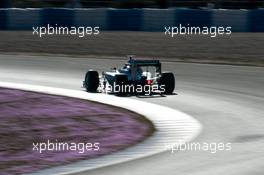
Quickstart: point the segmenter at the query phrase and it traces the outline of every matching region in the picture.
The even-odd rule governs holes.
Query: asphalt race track
[[[103,174],[112,175],[143,175],[147,174],[156,175],[172,174],[189,175],[213,175],[217,174],[262,175],[264,171],[264,110],[263,106],[264,102],[264,67],[258,67],[235,66],[223,65],[215,65],[183,63],[163,63],[163,70],[169,71],[173,71],[176,77],[176,91],[177,95],[173,95],[165,97],[147,98],[142,98],[132,97],[137,99],[159,104],[180,110],[192,116],[201,122],[203,126],[203,132],[192,142],[232,142],[232,151],[219,151],[215,154],[204,151],[181,151],[173,153],[165,152],[148,157],[120,164],[81,173],[79,174],[99,175]],[[85,71],[91,68],[100,71],[107,70],[111,67],[122,65],[123,61],[116,60],[96,59],[74,58],[43,56],[39,57],[35,56],[28,56],[0,55],[0,81],[43,85],[64,88],[81,90],[82,81]]]

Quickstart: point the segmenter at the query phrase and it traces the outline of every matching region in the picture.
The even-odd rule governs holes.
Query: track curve
[[[263,174],[264,170],[263,164],[264,158],[264,112],[263,108],[264,100],[264,68],[260,67],[255,67],[218,65],[175,63],[164,63],[164,70],[173,71],[176,76],[176,91],[178,95],[170,96],[163,98],[138,98],[138,100],[146,101],[178,109],[193,116],[203,124],[203,131],[195,142],[232,142],[232,151],[226,152],[218,152],[214,154],[206,152],[178,152],[174,154],[167,152],[133,161],[89,171],[89,175],[98,174],[131,174],[131,166],[133,169],[133,174],[137,175],[142,174],[193,174],[197,175],[226,174]],[[112,60],[58,57],[0,55],[0,80],[21,83],[35,84],[74,89],[80,89],[82,79],[84,73],[88,68],[92,68],[101,71],[105,70],[123,63],[119,60]],[[78,173],[81,174],[88,174],[88,172]]]

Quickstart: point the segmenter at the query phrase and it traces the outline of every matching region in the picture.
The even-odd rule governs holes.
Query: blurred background
[[[222,62],[251,65],[264,65],[263,51],[264,35],[264,0],[0,0],[0,53],[55,54],[70,55],[86,57],[119,57],[123,58],[126,55],[139,55],[143,57],[157,57],[164,60],[175,60],[197,62]],[[232,35],[213,38],[209,36],[203,36],[195,35],[171,37],[164,35],[164,26],[178,26],[185,25],[204,27],[218,26],[225,27],[232,27]],[[41,38],[32,34],[32,27],[38,27],[47,26],[48,24],[53,25],[72,27],[73,26],[100,26],[100,35],[92,36],[81,38],[77,36],[65,35],[54,35],[46,36]]]
[[[12,7],[17,8],[33,8],[56,7],[79,8],[98,8],[103,7],[124,8],[165,8],[176,7],[199,8],[207,7],[212,8],[236,9],[247,9],[264,8],[264,0],[1,0],[0,4],[0,8],[8,8]]]

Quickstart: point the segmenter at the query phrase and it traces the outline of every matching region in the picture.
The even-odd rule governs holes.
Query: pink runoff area
[[[108,154],[124,149],[141,141],[153,133],[154,128],[150,121],[136,113],[123,109],[111,106],[84,100],[65,97],[18,90],[4,88],[0,88],[0,166],[1,174],[5,175],[27,173],[34,172],[46,168],[63,165],[85,159],[89,159]],[[99,151],[86,151],[83,153],[78,153],[78,151],[45,151],[41,153],[33,149],[33,143],[44,142],[48,140],[55,142],[80,143],[89,143],[100,142],[100,147]]]

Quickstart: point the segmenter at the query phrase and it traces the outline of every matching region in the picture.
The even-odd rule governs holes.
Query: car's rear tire
[[[85,77],[84,86],[88,92],[96,92],[99,85],[99,76],[98,72],[93,70],[89,70],[86,74]]]
[[[117,88],[115,90],[115,94],[120,95],[125,95],[129,92],[127,92],[125,86],[128,85],[128,79],[127,75],[119,74],[121,75],[115,75],[115,77],[114,81],[116,86],[119,86],[119,88],[115,87],[113,88]]]
[[[161,74],[160,82],[160,86],[164,86],[165,92],[163,93],[168,94],[172,94],[175,88],[175,78],[173,73],[169,72],[165,72]]]

